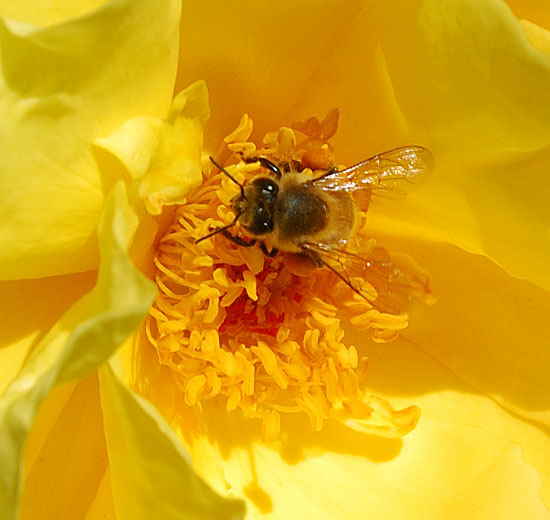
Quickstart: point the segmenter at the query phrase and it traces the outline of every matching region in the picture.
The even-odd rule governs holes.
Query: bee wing
[[[413,145],[396,148],[373,156],[361,162],[342,170],[330,171],[317,178],[310,181],[315,187],[329,191],[354,191],[368,189],[386,191],[400,191],[409,184],[413,184],[428,174],[433,166],[433,156],[429,150],[420,146]]]
[[[392,314],[398,314],[406,311],[412,298],[417,297],[423,298],[430,294],[428,275],[407,262],[396,262],[383,247],[374,247],[368,254],[363,257],[347,251],[335,248],[329,244],[310,242],[301,245],[304,252],[310,256],[316,261],[333,272],[351,289],[369,302],[379,311]]]

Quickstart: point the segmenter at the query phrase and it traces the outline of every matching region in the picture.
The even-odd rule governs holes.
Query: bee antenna
[[[210,161],[223,173],[232,181],[239,186],[241,194],[242,199],[247,200],[244,190],[244,186],[238,181],[223,167],[216,162],[212,156],[209,156]]]
[[[234,226],[237,222],[241,214],[242,213],[238,212],[231,223],[222,227],[216,229],[204,236],[196,240],[195,239],[195,244],[197,244],[217,234],[221,233]]]

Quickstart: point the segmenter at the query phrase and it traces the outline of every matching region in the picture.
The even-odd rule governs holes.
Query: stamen
[[[379,298],[391,298],[392,303],[408,302],[411,297],[429,299],[428,281],[422,270],[410,260],[400,259],[398,264],[403,283],[397,284],[400,294],[385,294],[383,284],[374,286],[359,278],[352,280],[355,287],[360,287],[367,298],[360,297],[327,269],[302,268],[286,252],[268,259],[258,247],[239,247],[218,233],[197,245],[195,241],[210,232],[211,228],[229,224],[235,217],[228,205],[239,189],[219,171],[212,169],[201,187],[189,194],[187,203],[177,207],[172,225],[161,239],[154,262],[159,293],[145,324],[145,335],[158,353],[159,362],[171,369],[180,388],[182,404],[192,407],[211,399],[223,399],[228,413],[239,409],[245,417],[261,419],[265,438],[276,438],[286,414],[303,413],[308,414],[313,429],[320,430],[327,420],[336,419],[359,431],[399,436],[411,431],[419,417],[415,406],[396,412],[385,400],[366,394],[366,356],[363,350],[344,343],[346,323],[378,342],[394,340],[409,322],[404,308],[394,313],[382,312],[371,303]],[[252,129],[252,120],[244,115],[239,126],[225,141],[230,149],[235,151],[234,164],[224,165],[240,183],[261,172],[259,164],[246,164],[240,160],[247,149],[276,163],[298,161],[305,157],[313,163],[327,161],[333,156],[327,141],[335,132],[337,113],[332,113],[324,122],[310,120],[300,126],[304,139],[288,127],[265,137],[263,148],[248,142]],[[354,254],[390,256],[361,227]]]

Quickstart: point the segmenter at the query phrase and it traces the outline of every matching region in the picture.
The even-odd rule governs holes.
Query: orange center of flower
[[[157,352],[160,363],[170,368],[186,405],[192,407],[210,399],[224,399],[228,411],[239,409],[247,417],[261,419],[266,437],[272,438],[279,432],[281,414],[306,412],[314,429],[321,429],[326,420],[336,418],[357,429],[401,436],[414,427],[418,417],[416,406],[395,412],[385,400],[365,394],[366,356],[361,349],[344,343],[344,326],[363,329],[375,341],[389,341],[408,325],[408,316],[403,312],[386,313],[377,308],[376,301],[390,295],[393,301],[406,302],[412,296],[424,296],[429,293],[426,276],[411,262],[400,263],[401,273],[406,273],[407,284],[398,284],[400,294],[383,295],[380,288],[363,281],[363,292],[372,296],[372,300],[360,296],[328,269],[317,268],[303,259],[287,252],[270,259],[257,247],[240,247],[220,234],[196,244],[196,240],[234,220],[230,205],[239,188],[220,172],[211,167],[202,185],[188,196],[187,202],[176,209],[173,223],[160,242],[154,262],[159,293],[145,325],[147,336]],[[233,156],[224,161],[227,169],[241,184],[260,172],[260,164],[241,161],[242,157],[265,156],[276,162],[298,159],[314,168],[328,168],[332,160],[328,140],[336,130],[333,112],[322,122],[312,119],[293,130],[288,127],[267,135],[262,149],[248,141],[252,128],[251,120],[245,116],[240,125],[225,141]],[[357,254],[388,254],[365,234],[364,226],[360,226]],[[247,237],[238,226],[231,231]]]

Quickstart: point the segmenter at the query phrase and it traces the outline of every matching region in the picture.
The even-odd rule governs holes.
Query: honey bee
[[[354,276],[365,278],[380,292],[387,291],[390,285],[399,281],[400,272],[392,264],[388,256],[379,249],[372,252],[364,258],[346,250],[346,246],[356,233],[360,219],[359,208],[366,209],[372,193],[399,184],[407,183],[425,175],[431,167],[433,160],[431,152],[424,147],[413,145],[397,148],[375,155],[352,166],[342,169],[333,168],[316,174],[296,161],[290,165],[279,166],[265,157],[253,158],[247,162],[257,161],[266,172],[256,176],[243,185],[211,157],[211,162],[239,188],[240,192],[232,201],[232,209],[235,215],[232,222],[198,239],[198,243],[220,233],[239,246],[250,247],[258,243],[264,253],[272,258],[280,251],[302,255],[310,259],[315,266],[327,268],[337,275],[349,288],[364,298],[365,294],[358,284],[351,281]],[[238,223],[252,237],[248,240],[233,234],[229,230]],[[380,303],[379,307],[388,310],[392,305]],[[359,204],[357,195],[365,195]]]

